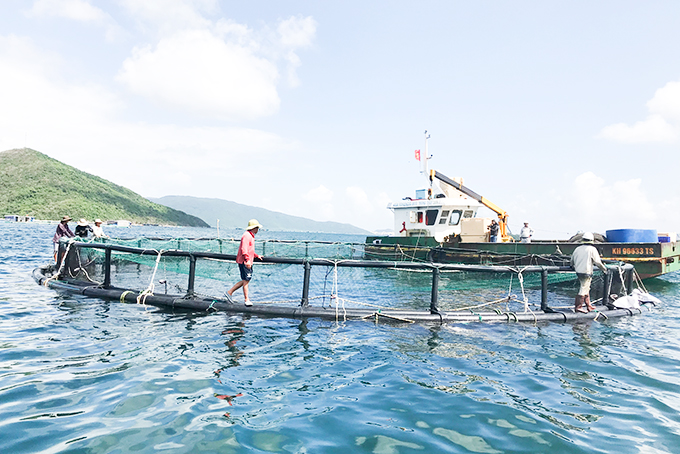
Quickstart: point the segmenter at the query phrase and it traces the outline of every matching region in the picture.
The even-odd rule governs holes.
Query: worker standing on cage
[[[256,219],[251,219],[248,224],[247,228],[241,239],[236,261],[240,270],[241,281],[237,282],[225,295],[232,303],[233,301],[231,297],[235,291],[242,287],[246,306],[253,306],[249,298],[249,283],[252,278],[252,269],[253,263],[256,258],[262,260],[262,257],[255,253],[254,241],[254,237],[262,227]]]
[[[63,216],[63,217],[59,224],[57,225],[56,232],[53,238],[54,248],[54,257],[55,263],[57,260],[57,255],[59,248],[59,243],[61,238],[64,237],[71,238],[75,236],[68,226],[68,222],[72,220],[69,216]]]
[[[602,263],[598,250],[591,244],[595,241],[592,232],[585,232],[582,236],[582,245],[576,248],[571,256],[571,265],[574,269],[577,275],[580,285],[578,293],[575,299],[575,312],[586,313],[596,309],[591,303],[589,295],[593,271],[593,264],[606,273],[608,268]],[[586,308],[582,308],[585,303]]]
[[[94,224],[95,224],[93,228],[92,227],[93,233],[93,237],[96,238],[108,238],[108,237],[104,232],[102,226],[102,220],[100,219],[95,219]]]

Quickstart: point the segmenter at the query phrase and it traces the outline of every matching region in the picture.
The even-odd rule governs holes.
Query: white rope
[[[55,273],[49,278],[44,281],[43,286],[47,287],[49,282],[52,280],[56,280],[61,273],[65,265],[66,259],[72,245],[75,241],[74,239],[70,239],[69,241],[68,239],[68,244],[65,252],[62,257],[61,263],[56,273]]]
[[[137,297],[137,304],[145,305],[145,301],[148,296],[153,294],[155,287],[154,281],[157,270],[162,256],[163,250],[159,251],[154,250],[158,254],[154,268],[152,274],[149,285],[146,289],[139,293]]]
[[[75,270],[76,272],[81,271],[83,272],[87,280],[93,283],[100,285],[104,283],[93,280],[89,275],[85,267],[86,266],[90,265],[94,260],[89,261],[85,266],[83,266],[81,258],[81,251],[80,249],[76,249],[76,255],[78,259],[78,263],[79,267]],[[77,277],[72,274],[69,269],[69,275],[70,273],[71,277]]]
[[[648,292],[638,273],[636,269],[633,270],[634,274],[634,279],[638,288],[640,288],[645,292],[643,293],[648,293]]]
[[[619,265],[617,265],[617,269],[623,292],[624,295],[627,295],[627,291],[624,278],[623,268]]]
[[[526,267],[517,271],[518,279],[521,287],[522,295],[522,301],[524,304],[524,311],[525,313],[529,311],[530,311],[528,301],[528,299],[525,293],[524,285],[523,284],[524,280],[522,272],[527,268]]]

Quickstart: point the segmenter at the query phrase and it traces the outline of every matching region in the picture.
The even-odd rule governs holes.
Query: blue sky
[[[392,216],[385,204],[411,195],[424,184],[412,151],[423,147],[426,128],[430,134],[431,166],[450,177],[463,177],[466,185],[508,211],[513,232],[528,220],[540,238],[565,238],[579,230],[638,228],[680,231],[680,193],[676,184],[680,129],[680,3],[673,1],[530,2],[388,1],[359,2],[170,0],[120,1],[55,0],[5,1],[0,6],[0,150],[28,147],[150,197],[181,195],[219,198],[320,220],[347,222],[371,230],[392,228]]]

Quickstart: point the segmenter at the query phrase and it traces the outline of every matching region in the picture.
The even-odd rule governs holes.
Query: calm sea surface
[[[219,313],[204,315],[180,313],[84,297],[62,296],[33,282],[31,270],[51,260],[54,225],[19,225],[0,222],[0,453],[234,453],[257,452],[296,453],[483,453],[528,452],[565,453],[679,453],[680,445],[680,274],[673,274],[646,282],[650,292],[662,300],[664,305],[636,317],[576,324],[456,324],[441,326],[393,326],[359,322],[339,323],[315,320],[264,319]],[[156,235],[190,237],[215,236],[214,229],[108,228],[110,236]],[[317,239],[338,239],[330,234]]]

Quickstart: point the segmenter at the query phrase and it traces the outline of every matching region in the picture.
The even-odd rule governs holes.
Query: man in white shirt
[[[102,223],[101,219],[95,219],[94,224],[96,225],[92,228],[93,232],[93,237],[96,238],[109,238],[105,234],[102,227]]]
[[[529,222],[524,222],[524,226],[522,228],[520,232],[520,242],[524,243],[528,243],[530,242],[534,232],[529,226]]]
[[[583,244],[575,249],[571,256],[571,265],[576,272],[580,285],[578,293],[575,300],[575,312],[588,313],[596,308],[591,304],[589,294],[592,279],[593,269],[593,264],[606,273],[608,268],[602,263],[598,250],[592,244],[594,240],[594,235],[590,232],[585,232],[582,237]],[[582,308],[585,302],[586,309]]]

